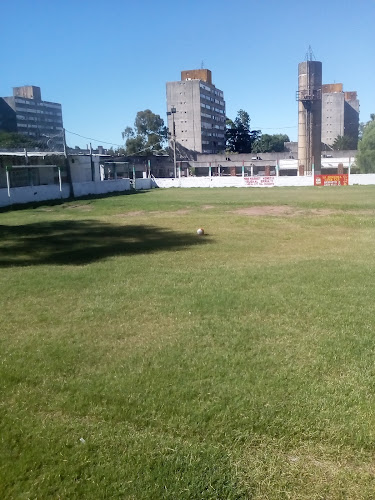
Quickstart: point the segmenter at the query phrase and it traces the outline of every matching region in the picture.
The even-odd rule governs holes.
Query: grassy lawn
[[[332,188],[212,189],[170,189],[97,199],[87,199],[0,212],[0,391],[0,499],[7,499],[291,499],[375,499],[375,333],[374,329],[375,269],[375,187],[352,187]],[[207,236],[197,237],[196,228],[204,226]]]

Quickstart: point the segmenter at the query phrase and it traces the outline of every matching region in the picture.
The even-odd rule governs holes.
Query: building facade
[[[339,83],[322,85],[322,143],[331,147],[338,136],[346,137],[351,140],[351,146],[354,150],[357,146],[358,141],[359,119],[359,101],[357,97],[357,92],[344,92],[342,83]]]
[[[194,152],[213,154],[225,150],[225,104],[223,92],[213,85],[211,71],[207,69],[181,71],[181,81],[167,82],[166,89],[168,120],[168,128],[171,134],[171,141],[175,135],[177,153],[181,156],[186,150]]]
[[[34,86],[13,87],[13,96],[9,97],[4,97],[0,99],[0,129],[10,132],[18,132],[33,138],[40,143],[45,143],[48,148],[61,151],[64,147],[62,109],[61,104],[42,100],[41,95],[41,88]]]

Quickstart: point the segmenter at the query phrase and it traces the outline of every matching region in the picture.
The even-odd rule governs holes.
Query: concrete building
[[[356,148],[358,141],[359,117],[359,102],[356,92],[344,92],[342,83],[339,83],[322,85],[322,143],[331,147],[338,136],[344,136],[351,139],[351,147]]]
[[[18,132],[31,137],[40,142],[44,142],[50,149],[54,149],[58,151],[63,149],[63,130],[62,109],[61,104],[41,100],[41,88],[34,86],[13,87],[13,96],[0,98],[0,129],[10,132]]]
[[[321,126],[322,120],[321,113],[322,109],[321,102],[322,70],[322,63],[318,61],[308,60],[298,64],[298,90],[297,94],[298,106],[298,163],[302,174],[311,175],[312,173],[319,174],[321,169]]]
[[[225,150],[225,103],[223,93],[213,85],[211,71],[207,69],[181,71],[181,81],[167,82],[166,87],[168,117],[168,127],[173,140],[173,132],[175,132],[177,155],[184,156],[183,152],[187,150],[202,153],[214,153]]]

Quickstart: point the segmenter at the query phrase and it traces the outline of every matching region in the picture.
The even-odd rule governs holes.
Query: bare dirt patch
[[[118,215],[121,217],[132,217],[146,215],[162,215],[160,214],[167,215],[185,215],[191,212],[187,209],[178,209],[180,210],[172,211],[152,211],[148,212],[144,211],[132,211],[120,214]]]
[[[288,206],[254,206],[248,207],[238,209],[232,212],[237,214],[251,216],[291,216],[296,215],[296,210]]]
[[[128,217],[133,217],[137,216],[142,215],[146,212],[142,211],[129,211],[131,212],[122,213],[124,214],[119,214],[120,216],[125,217],[130,216]]]
[[[312,210],[304,211],[309,215],[326,216],[331,215],[348,213],[341,210],[327,209],[310,209]]]
[[[203,205],[201,208],[204,210],[209,210],[215,208],[215,206],[211,205]]]
[[[154,215],[164,214],[165,215],[185,215],[191,212],[187,209],[178,209],[180,210],[172,211],[153,211],[149,212],[149,214]]]
[[[189,213],[191,211],[187,209],[179,209],[179,210],[172,212],[168,212],[170,213],[178,215],[184,215]]]
[[[343,212],[338,210],[322,209],[307,209],[305,210],[283,205],[279,206],[255,206],[238,209],[231,212],[237,214],[251,216],[259,216],[292,217],[307,215],[324,216],[343,213]]]
[[[71,210],[79,210],[86,211],[90,211],[94,208],[91,205],[87,204],[78,204],[76,205],[67,205],[63,206],[63,208]]]

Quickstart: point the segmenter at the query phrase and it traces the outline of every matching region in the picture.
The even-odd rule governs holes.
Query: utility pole
[[[66,139],[65,128],[63,130],[63,139],[64,151],[65,165],[67,170],[67,174],[70,191],[70,197],[74,197],[74,189],[72,179],[70,164],[68,156],[67,151]]]
[[[92,181],[96,180],[95,179],[94,165],[93,161],[93,158],[92,145],[90,141],[90,159],[91,173]]]
[[[176,108],[172,105],[171,110],[171,111],[166,113],[168,116],[172,115],[172,128],[173,148],[174,168],[174,178],[177,178],[177,174],[176,157],[176,139],[175,122],[174,115],[176,112]]]

